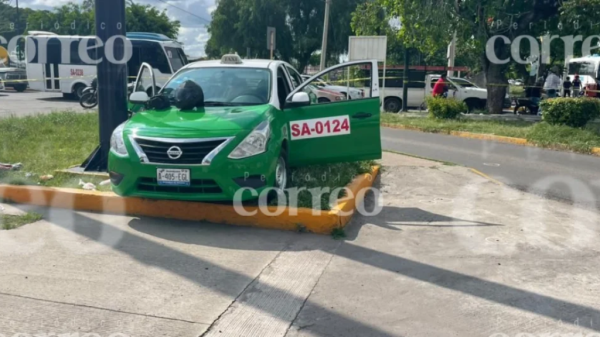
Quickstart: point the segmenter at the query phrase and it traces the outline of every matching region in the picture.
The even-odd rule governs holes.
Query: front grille
[[[138,190],[148,192],[174,193],[191,194],[218,194],[222,193],[222,189],[217,184],[214,180],[208,179],[191,179],[191,186],[164,186],[158,185],[156,178],[140,178],[138,182]]]
[[[194,165],[201,164],[204,158],[211,152],[225,141],[225,139],[221,139],[195,142],[166,142],[155,140],[136,138],[134,139],[146,155],[151,163],[183,165],[187,164]],[[178,147],[182,153],[181,157],[177,159],[171,159],[167,153],[174,146]]]
[[[26,76],[22,75],[13,73],[10,73],[6,75],[6,79],[9,80],[18,80],[23,78]]]

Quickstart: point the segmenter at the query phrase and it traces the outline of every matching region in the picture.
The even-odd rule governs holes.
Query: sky
[[[168,17],[181,21],[181,27],[178,40],[184,44],[186,53],[191,56],[196,57],[205,55],[205,46],[209,36],[206,25],[211,21],[211,14],[216,8],[215,0],[164,0],[165,2],[158,0],[135,0],[135,3],[150,4],[160,9],[167,9]],[[20,7],[27,7],[35,9],[42,9],[49,10],[54,7],[63,5],[69,2],[81,3],[83,0],[19,0]],[[15,0],[11,0],[10,3],[14,4]]]

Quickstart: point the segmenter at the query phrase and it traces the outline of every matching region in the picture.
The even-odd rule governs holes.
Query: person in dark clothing
[[[573,91],[572,95],[574,96],[572,97],[578,97],[582,87],[581,79],[580,81],[579,75],[575,75],[574,79],[572,83]]]
[[[563,97],[571,97],[571,90],[572,84],[570,80],[570,76],[569,78],[568,75],[563,83],[563,89],[564,93]]]

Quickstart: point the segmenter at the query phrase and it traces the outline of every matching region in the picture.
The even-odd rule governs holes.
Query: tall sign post
[[[385,82],[387,62],[387,36],[349,36],[349,61],[372,60],[376,60],[383,63],[383,76],[379,76],[382,80],[381,93],[380,97],[382,101],[382,110],[385,106],[385,88],[386,80]],[[372,69],[372,71],[378,71],[378,69]]]
[[[270,59],[272,60],[274,57],[274,51],[276,47],[276,28],[272,27],[267,27],[267,47],[270,51]]]
[[[127,58],[131,56],[131,45],[126,40],[125,0],[96,0],[95,5],[95,22],[97,39],[96,45],[103,46],[97,49],[96,61],[101,59],[97,66],[99,115],[99,139],[100,145],[82,165],[85,171],[107,171],[108,157],[110,149],[110,138],[115,128],[127,120],[127,78],[128,74],[127,67]]]

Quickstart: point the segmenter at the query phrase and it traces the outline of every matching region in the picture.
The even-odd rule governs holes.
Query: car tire
[[[324,97],[320,97],[319,99],[318,97],[318,103],[320,104],[325,103],[329,103],[331,102],[330,99]]]
[[[27,85],[18,85],[14,87],[14,90],[18,92],[18,93],[22,93],[23,92],[27,89]]]
[[[282,191],[286,189],[289,181],[290,169],[289,171],[288,158],[287,151],[283,148],[278,159],[275,171],[275,175],[274,186],[277,189]]]
[[[482,107],[482,104],[480,100],[476,99],[468,99],[464,101],[467,106],[467,112],[471,113],[472,111],[483,108]]]
[[[385,101],[384,106],[384,110],[388,112],[397,113],[401,110],[402,106],[402,101],[398,98],[386,98]]]

